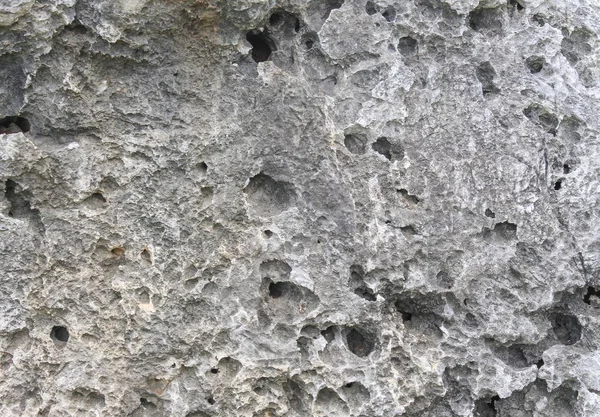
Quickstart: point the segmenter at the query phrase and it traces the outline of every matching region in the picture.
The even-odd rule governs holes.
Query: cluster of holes
[[[0,119],[0,134],[4,134],[25,133],[30,131],[30,124],[28,120],[20,116],[11,116]]]
[[[395,9],[391,6],[387,6],[381,13],[381,14],[388,22],[392,22],[396,20],[397,13]],[[380,7],[373,1],[370,0],[366,2],[365,10],[368,15],[374,15],[380,12]]]

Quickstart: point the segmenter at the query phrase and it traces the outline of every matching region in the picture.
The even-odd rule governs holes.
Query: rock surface
[[[2,98],[0,128],[0,416],[38,416],[451,417],[600,416],[600,8],[595,0],[146,0],[0,0]]]

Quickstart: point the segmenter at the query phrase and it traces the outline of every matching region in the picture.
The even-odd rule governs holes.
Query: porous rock
[[[600,8],[594,0],[109,0],[13,0],[0,2],[0,86],[0,416],[184,416],[305,417],[600,416],[600,209],[600,149]]]

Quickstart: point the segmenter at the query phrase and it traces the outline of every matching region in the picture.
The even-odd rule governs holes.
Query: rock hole
[[[150,252],[149,249],[145,248],[141,251],[141,253],[140,255],[143,260],[147,262],[151,262],[152,261],[152,257]]]
[[[250,179],[248,184],[244,190],[248,198],[248,200],[259,214],[269,216],[278,214],[286,210],[290,207],[295,204],[296,198],[295,187],[290,183],[282,181],[278,181],[261,172]]]
[[[577,317],[572,315],[558,313],[551,316],[550,319],[554,334],[560,343],[567,345],[572,345],[581,339],[582,327]]]
[[[219,373],[219,369],[217,368],[213,368],[209,371],[213,374],[217,374]]]
[[[531,121],[536,124],[544,128],[549,133],[556,136],[556,129],[559,123],[558,118],[553,114],[543,107],[537,104],[532,104],[523,110],[523,114]]]
[[[374,349],[375,345],[372,339],[372,336],[360,329],[352,328],[347,332],[346,336],[346,340],[348,348],[353,354],[359,357],[363,358],[368,356]]]
[[[563,179],[560,179],[556,181],[554,185],[554,189],[556,190],[560,190],[562,187],[562,185]]]
[[[321,334],[325,340],[329,343],[333,341],[335,338],[335,326],[330,326],[326,328],[327,329],[321,331]]]
[[[63,326],[54,326],[51,331],[50,336],[53,341],[57,342],[66,343],[69,339],[69,333],[67,328]]]
[[[525,62],[528,69],[529,69],[530,73],[537,73],[541,72],[546,62],[544,57],[536,56],[532,56],[527,58]]]
[[[253,60],[258,63],[267,61],[271,55],[272,52],[277,50],[276,44],[273,38],[265,31],[252,30],[247,33],[246,38],[248,42],[252,45],[251,55]]]
[[[407,202],[417,205],[420,201],[420,199],[416,196],[411,194],[405,189],[398,189],[397,192],[401,194]]]
[[[119,257],[123,255],[124,255],[125,251],[126,250],[122,247],[116,247],[112,249],[111,248],[111,253],[115,256]]]
[[[301,27],[301,23],[299,19],[297,18],[295,18],[294,25],[294,30],[297,34],[300,31]]]
[[[485,213],[484,213],[486,217],[493,218],[495,218],[495,213],[491,210],[488,208],[486,208]]]
[[[347,149],[353,154],[357,155],[364,154],[366,150],[365,151],[366,138],[364,135],[356,134],[346,134],[344,140],[344,144]]]
[[[344,4],[344,0],[324,0],[325,6],[325,12],[324,17],[323,15],[324,20],[328,19],[330,14],[332,10],[341,8]]]
[[[269,286],[269,294],[271,298],[279,298],[283,296],[287,291],[287,287],[285,282],[280,282],[276,283],[270,283]]]
[[[524,6],[520,1],[516,0],[508,0],[508,6],[511,8],[516,8],[516,10],[520,11],[524,10],[525,7]]]
[[[543,359],[539,359],[536,363],[536,366],[539,370],[543,365],[544,367],[544,361]]]
[[[28,192],[22,190],[17,192],[18,184],[8,178],[5,183],[5,197],[11,205],[7,215],[14,218],[27,220],[31,224],[37,228],[38,232],[43,233],[46,231],[43,223],[42,224],[40,213],[38,209],[32,209],[29,199],[30,195]]]
[[[384,156],[386,159],[391,160],[392,158],[391,148],[391,144],[388,139],[384,137],[380,137],[373,143],[372,144],[372,149],[378,153]]]
[[[90,198],[97,201],[101,203],[106,203],[107,201],[107,199],[99,192],[95,192],[97,193],[93,193],[89,198]]]
[[[214,405],[216,401],[215,400],[213,396],[209,396],[207,399],[207,401],[210,405]]]
[[[410,36],[406,36],[399,39],[398,46],[398,50],[402,55],[407,56],[413,55],[417,52],[418,48],[418,41]]]
[[[591,305],[591,298],[592,296],[598,298],[600,298],[600,291],[598,291],[593,287],[589,286],[585,295],[584,296],[583,300],[585,304]]]
[[[186,290],[189,291],[193,290],[197,285],[199,281],[199,279],[197,278],[191,278],[193,279],[186,280],[183,285]]]
[[[281,14],[277,13],[272,13],[269,19],[269,24],[273,26],[277,25],[278,24],[282,21],[282,17]]]
[[[376,14],[379,10],[379,6],[374,2],[370,0],[368,1],[367,2],[365,8],[366,12],[368,15],[372,15]]]
[[[568,164],[564,164],[563,167],[563,173],[565,174],[569,174],[571,170],[570,166]]]
[[[494,85],[493,80],[496,75],[496,73],[490,62],[486,61],[478,66],[476,70],[476,75],[482,86],[482,91],[484,96],[486,95],[498,93],[500,90]]]
[[[378,300],[372,289],[365,285],[360,285],[362,286],[357,287],[354,291],[355,294],[368,301],[374,301]]]
[[[5,134],[24,133],[29,132],[30,128],[30,124],[28,120],[20,116],[11,116],[0,119],[0,134]]]
[[[355,384],[352,382],[348,383],[343,386],[346,388],[353,388],[351,387]]]
[[[415,229],[411,225],[407,225],[407,226],[400,227],[400,229],[403,235],[407,238],[409,238],[415,236],[417,233]]]
[[[499,10],[488,8],[477,8],[469,13],[467,20],[469,27],[476,32],[488,32],[491,34],[499,34],[502,28],[502,14]]]
[[[203,174],[207,172],[208,168],[207,164],[204,162],[202,162],[198,164],[198,170]]]
[[[385,8],[386,9],[382,12],[382,16],[389,22],[393,22],[396,20],[396,16],[397,14],[395,8],[391,7],[393,6],[389,6]]]
[[[270,230],[269,231],[268,229],[263,232],[266,237],[267,238],[268,238],[272,237],[274,233]]]
[[[494,228],[494,232],[501,237],[507,240],[516,238],[517,234],[517,225],[506,221],[501,223],[497,223]]]
[[[538,24],[539,26],[543,26],[545,25],[545,21],[544,16],[543,16],[540,14],[535,14],[532,18],[532,20]]]
[[[151,403],[145,398],[141,397],[140,400],[140,404],[144,406],[145,405],[147,405]]]

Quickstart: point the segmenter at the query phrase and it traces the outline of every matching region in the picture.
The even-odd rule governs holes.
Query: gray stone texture
[[[0,298],[0,416],[365,417],[545,417],[600,416],[600,4],[594,0],[0,0]]]

